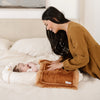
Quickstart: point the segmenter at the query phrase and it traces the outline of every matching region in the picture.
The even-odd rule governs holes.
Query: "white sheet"
[[[66,99],[71,100],[99,100],[100,98],[100,81],[96,79],[86,76],[84,76],[84,78],[79,84],[79,88],[78,90],[74,90],[61,88],[42,88],[34,86],[29,85],[15,84],[11,84],[11,83],[9,84],[3,81],[2,78],[1,73],[4,68],[4,66],[8,64],[14,62],[12,63],[16,64],[20,62],[22,62],[26,63],[30,61],[33,61],[38,62],[39,59],[47,58],[52,59],[57,59],[57,57],[54,58],[53,56],[46,57],[44,56],[35,58],[31,56],[30,56],[20,53],[13,51],[15,52],[7,51],[0,51],[0,99],[3,100],[13,100],[11,99],[18,100],[23,100],[21,99],[26,100],[68,100]]]

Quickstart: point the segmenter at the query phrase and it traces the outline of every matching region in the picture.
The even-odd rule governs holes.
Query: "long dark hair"
[[[68,41],[68,39],[65,31],[64,30],[60,30],[55,34],[51,31],[50,30],[46,30],[46,33],[51,45],[51,47],[54,53],[58,55],[61,55],[63,58],[62,62],[63,61],[68,58],[72,58],[72,56],[69,50]],[[42,16],[42,20],[49,20],[53,22],[58,24],[62,24],[71,21],[67,19],[66,19],[64,15],[62,14],[64,13],[62,13],[54,7],[51,6],[48,8],[47,9],[43,14]]]

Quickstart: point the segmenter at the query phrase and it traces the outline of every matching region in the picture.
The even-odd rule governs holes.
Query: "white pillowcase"
[[[30,39],[23,39],[16,41],[12,47],[11,46],[10,50],[13,50],[23,53],[33,56],[37,56],[46,55],[52,54],[51,46],[48,39],[46,38],[32,38]]]
[[[12,41],[6,39],[0,38],[0,50],[8,50],[10,48],[13,43],[14,42],[10,42]]]

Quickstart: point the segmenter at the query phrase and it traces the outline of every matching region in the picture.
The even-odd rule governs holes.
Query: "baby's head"
[[[16,65],[13,70],[13,72],[20,72],[18,68],[17,69],[17,65]]]
[[[14,67],[13,71],[16,72],[26,72],[29,68],[27,65],[27,64],[20,63]]]

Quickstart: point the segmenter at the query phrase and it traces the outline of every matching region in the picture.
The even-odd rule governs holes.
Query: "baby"
[[[38,70],[38,65],[36,63],[30,62],[26,64],[22,63],[20,63],[14,67],[13,71],[16,72],[37,72]]]

